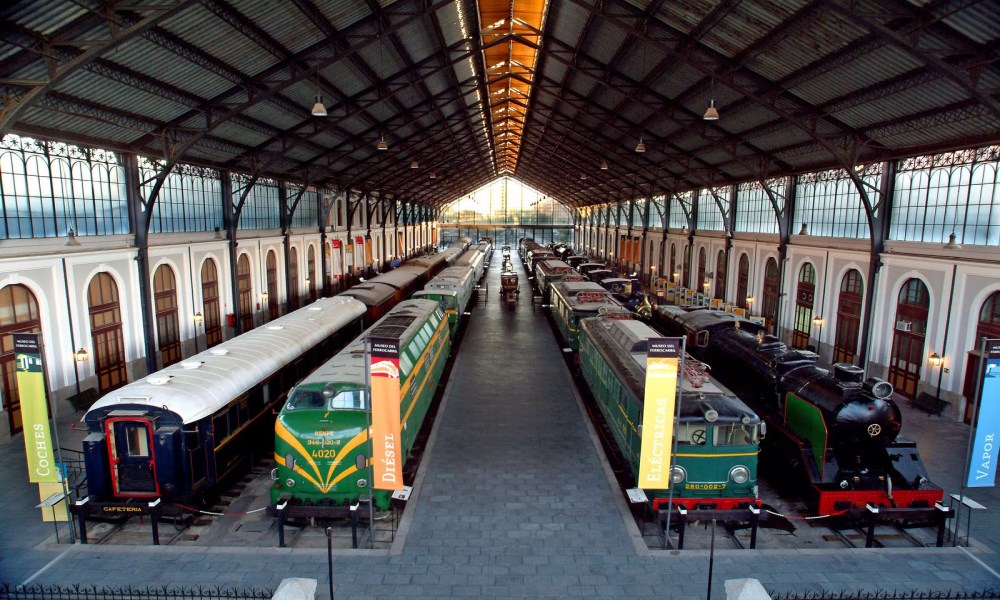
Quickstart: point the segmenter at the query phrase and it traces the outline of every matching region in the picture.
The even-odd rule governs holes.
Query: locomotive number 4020
[[[336,458],[337,454],[337,449],[314,449],[310,451],[310,455],[314,458],[325,459],[332,459]]]

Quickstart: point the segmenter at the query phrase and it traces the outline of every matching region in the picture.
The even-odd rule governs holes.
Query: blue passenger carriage
[[[211,498],[221,487],[248,470],[253,457],[266,457],[274,410],[281,406],[288,388],[359,333],[365,306],[353,298],[323,299],[116,390],[99,399],[83,417],[89,433],[83,443],[89,495],[95,500],[117,502],[161,498],[169,502],[197,503]]]

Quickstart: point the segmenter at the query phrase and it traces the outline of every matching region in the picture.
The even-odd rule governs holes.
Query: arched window
[[[709,292],[710,283],[706,277],[707,263],[707,255],[705,247],[700,247],[698,257],[697,278],[693,286],[696,291],[707,293]]]
[[[273,320],[279,317],[277,277],[277,266],[275,251],[271,250],[267,252],[266,261],[266,269],[267,303],[269,320]]]
[[[295,311],[299,306],[299,293],[300,287],[298,279],[298,264],[297,249],[294,247],[290,247],[289,262],[289,269],[288,278],[292,292],[288,300],[288,311]]]
[[[726,284],[726,274],[727,268],[725,251],[721,250],[718,252],[715,271],[714,298],[721,299],[725,299]]]
[[[118,289],[111,275],[107,273],[99,273],[92,280],[88,288],[89,311],[95,371],[98,381],[99,393],[104,394],[122,386],[127,382],[126,363]]]
[[[154,303],[155,307],[157,339],[162,361],[162,367],[166,367],[179,361],[181,357],[181,350],[178,319],[178,312],[175,276],[171,268],[164,264],[158,267],[154,274]]]
[[[12,333],[41,333],[40,313],[37,302],[31,291],[25,286],[15,284],[3,287],[0,291],[0,367],[2,367],[2,381],[0,381],[0,394],[2,394],[2,405],[8,416],[10,434],[13,435],[23,430],[21,407],[16,377],[15,358]]]
[[[812,326],[812,321],[815,287],[815,268],[809,263],[805,263],[800,269],[796,291],[796,301],[794,315],[794,326],[792,336],[792,347],[804,349],[809,346],[810,333]]]
[[[310,245],[307,252],[307,272],[309,297],[310,301],[315,301],[317,297],[316,263],[315,258],[315,250],[314,246]]]
[[[661,277],[665,272],[669,273],[664,269],[663,261],[666,242],[665,240],[661,240],[658,246],[658,250],[653,260],[655,269],[654,270],[654,277]]]
[[[978,393],[981,386],[976,379],[980,374],[980,364],[982,360],[981,348],[983,339],[1000,339],[1000,292],[994,292],[985,300],[980,309],[973,347],[969,350],[966,365],[963,393],[967,401],[963,420],[970,424],[975,415]]]
[[[238,259],[237,268],[237,285],[239,306],[238,307],[238,315],[243,333],[254,328],[254,319],[252,289],[252,276],[249,258],[246,254],[242,254]]]
[[[746,299],[748,295],[749,269],[749,261],[747,253],[742,253],[739,259],[736,296],[736,305],[741,308],[748,308]]]
[[[214,259],[207,259],[203,264],[201,271],[203,314],[207,348],[219,344],[222,340],[222,332],[219,293],[218,272]]]
[[[777,262],[773,257],[768,259],[765,265],[763,283],[761,306],[761,314],[765,319],[765,327],[770,331],[774,332],[774,329],[777,313],[779,279]]]
[[[929,297],[927,287],[918,279],[909,279],[900,290],[898,299],[888,376],[889,381],[899,393],[911,399],[915,397],[923,363],[926,359],[924,348],[927,318],[929,311]]]
[[[856,356],[859,335],[864,286],[861,273],[855,268],[846,273],[841,283],[838,302],[836,328],[833,353],[833,362],[854,363]]]

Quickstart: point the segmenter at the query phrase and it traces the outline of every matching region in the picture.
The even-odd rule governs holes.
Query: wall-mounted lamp
[[[752,296],[747,296],[745,300],[748,308],[751,307],[755,300],[754,296],[750,295]]]
[[[89,354],[86,349],[81,347],[76,352],[74,356],[77,362],[85,362],[89,360]]]
[[[673,274],[673,279],[676,281],[674,282],[679,282],[680,278],[681,275],[679,271],[674,271]]]
[[[822,318],[822,317],[817,315],[812,319],[814,326],[819,327],[821,328],[824,322]]]
[[[304,278],[304,283],[307,285],[309,285],[311,281],[310,276],[309,278],[308,276]]]
[[[203,314],[200,312],[196,312],[193,316],[194,321],[196,326],[201,325],[203,321]]]
[[[929,356],[928,361],[931,366],[936,367],[941,366],[943,360],[941,356],[934,352]]]
[[[809,235],[809,233],[807,223],[802,223],[801,227],[798,233],[798,235],[803,236]]]
[[[703,287],[706,293],[708,292],[711,284],[709,280],[709,279],[706,278],[703,282]]]
[[[948,242],[942,248],[949,250],[961,249],[962,246],[957,241],[956,233],[950,233]]]
[[[269,295],[267,291],[261,293],[261,302],[265,305],[268,301]]]
[[[74,228],[70,228],[67,232],[67,241],[66,246],[80,246],[81,244],[77,238],[77,234]]]

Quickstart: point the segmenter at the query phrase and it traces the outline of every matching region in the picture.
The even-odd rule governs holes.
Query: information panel
[[[370,367],[372,407],[372,438],[374,489],[399,490],[403,489],[402,463],[402,445],[400,415],[401,391],[399,362],[399,339],[373,337],[369,338],[371,344]]]
[[[997,461],[1000,456],[1000,338],[985,341],[985,351],[979,413],[974,441],[971,452],[970,468],[967,480],[967,487],[995,487],[997,468]]]
[[[669,472],[676,401],[678,370],[681,342],[680,338],[650,338],[647,358],[642,437],[641,442],[638,487],[649,489],[666,489],[669,485]]]
[[[21,406],[29,481],[35,483],[52,483],[60,481],[55,461],[55,452],[50,429],[42,359],[39,338],[39,334],[25,334],[13,333],[16,376]]]

